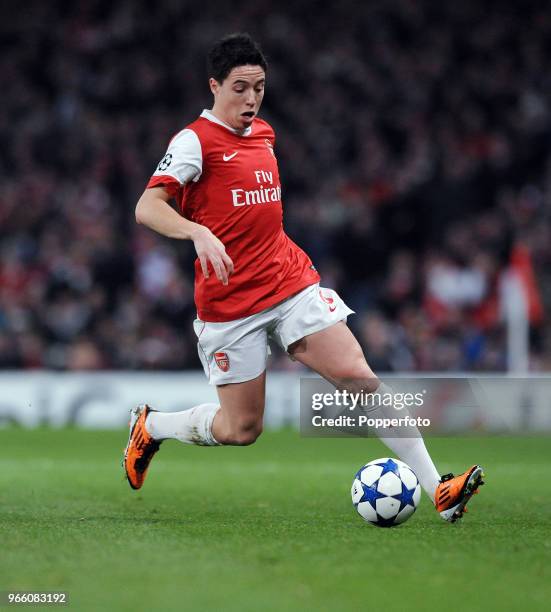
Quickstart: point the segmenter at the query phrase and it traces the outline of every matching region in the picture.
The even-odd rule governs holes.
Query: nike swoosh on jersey
[[[224,161],[228,161],[230,160],[238,154],[238,151],[237,151],[230,155],[223,154],[223,159]]]

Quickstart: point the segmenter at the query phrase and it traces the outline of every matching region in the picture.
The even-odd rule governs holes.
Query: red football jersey
[[[195,156],[189,154],[190,160],[173,158],[186,156],[176,147],[166,155],[155,174],[148,183],[148,187],[164,185],[177,200],[181,214],[191,220],[207,227],[221,240],[233,262],[235,270],[227,286],[222,285],[212,270],[208,279],[203,276],[199,260],[195,261],[195,299],[199,319],[211,322],[229,321],[251,315],[278,303],[308,286],[319,281],[319,276],[310,259],[283,231],[281,189],[276,157],[274,153],[274,131],[266,121],[255,118],[247,135],[242,135],[207,117],[212,115],[204,114],[181,132],[188,141],[193,140]],[[184,184],[176,171],[169,172],[177,166],[196,169],[195,177]]]

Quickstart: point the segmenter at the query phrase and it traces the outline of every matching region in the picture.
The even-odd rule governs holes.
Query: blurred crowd
[[[322,277],[322,285],[335,288],[358,314],[348,319],[375,371],[456,370],[500,371],[506,368],[506,335],[503,320],[502,280],[510,270],[520,269],[530,305],[530,369],[551,368],[551,327],[544,313],[550,301],[551,223],[551,13],[543,3],[471,0],[455,3],[402,0],[278,3],[271,0],[195,3],[182,0],[85,0],[72,3],[29,0],[14,11],[4,2],[0,9],[0,72],[4,84],[0,106],[0,368],[109,369],[199,369],[193,328],[193,245],[163,238],[134,223],[134,206],[173,134],[211,105],[204,60],[209,45],[231,31],[247,31],[261,43],[269,61],[266,95],[261,115],[274,125],[287,233],[310,254]],[[298,367],[276,350],[272,367]]]

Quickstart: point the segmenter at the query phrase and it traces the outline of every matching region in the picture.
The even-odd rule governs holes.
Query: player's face
[[[265,73],[261,66],[243,65],[234,68],[221,84],[212,77],[209,81],[210,87],[215,99],[213,109],[213,113],[226,123],[235,129],[242,130],[250,126],[259,110],[264,95]]]

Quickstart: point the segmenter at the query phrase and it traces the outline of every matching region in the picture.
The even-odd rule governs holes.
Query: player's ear
[[[217,80],[210,76],[209,81],[209,86],[211,91],[213,95],[217,95],[221,86],[221,85]]]

